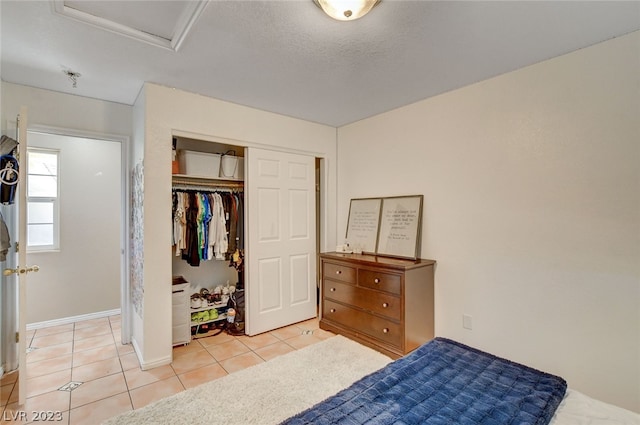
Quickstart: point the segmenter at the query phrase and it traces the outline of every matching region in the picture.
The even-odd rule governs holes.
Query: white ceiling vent
[[[157,46],[177,51],[196,21],[207,5],[208,0],[174,1],[163,0],[137,1],[119,1],[99,0],[95,1],[77,0],[51,0],[56,13],[112,32]]]

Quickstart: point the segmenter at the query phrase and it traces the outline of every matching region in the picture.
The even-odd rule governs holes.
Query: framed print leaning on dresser
[[[378,240],[376,251],[378,255],[417,259],[420,255],[421,228],[422,216],[423,195],[415,195],[413,196],[387,197],[382,199]]]
[[[366,253],[375,253],[378,234],[381,202],[381,198],[363,198],[359,199],[351,199],[346,234],[346,239],[351,247],[357,252],[360,251]]]

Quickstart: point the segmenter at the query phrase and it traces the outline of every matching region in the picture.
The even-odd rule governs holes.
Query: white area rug
[[[103,424],[107,425],[136,424],[223,424],[227,425],[276,424],[308,408],[347,387],[357,380],[385,366],[391,359],[369,348],[338,335],[321,342],[226,376],[161,400],[137,410],[110,419]]]

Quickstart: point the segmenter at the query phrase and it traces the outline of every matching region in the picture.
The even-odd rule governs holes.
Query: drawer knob
[[[380,284],[380,279],[379,278],[375,278],[374,281],[374,283],[378,284],[379,282]]]
[[[336,273],[338,275],[339,275],[343,272],[341,270],[337,270]]]
[[[384,328],[382,331],[384,332],[382,333],[386,333],[385,334],[389,332],[389,329],[388,328]]]
[[[382,305],[383,308],[387,308],[389,305],[388,303],[384,302]]]
[[[331,313],[335,313],[336,311],[337,310],[333,308],[331,309],[330,310]]]
[[[336,290],[336,288],[331,288],[330,290],[331,292],[335,292]]]

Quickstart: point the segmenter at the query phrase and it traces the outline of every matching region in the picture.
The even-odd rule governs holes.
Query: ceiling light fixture
[[[378,4],[381,0],[313,0],[313,2],[332,18],[341,21],[351,21],[359,18],[367,14],[372,8]]]

